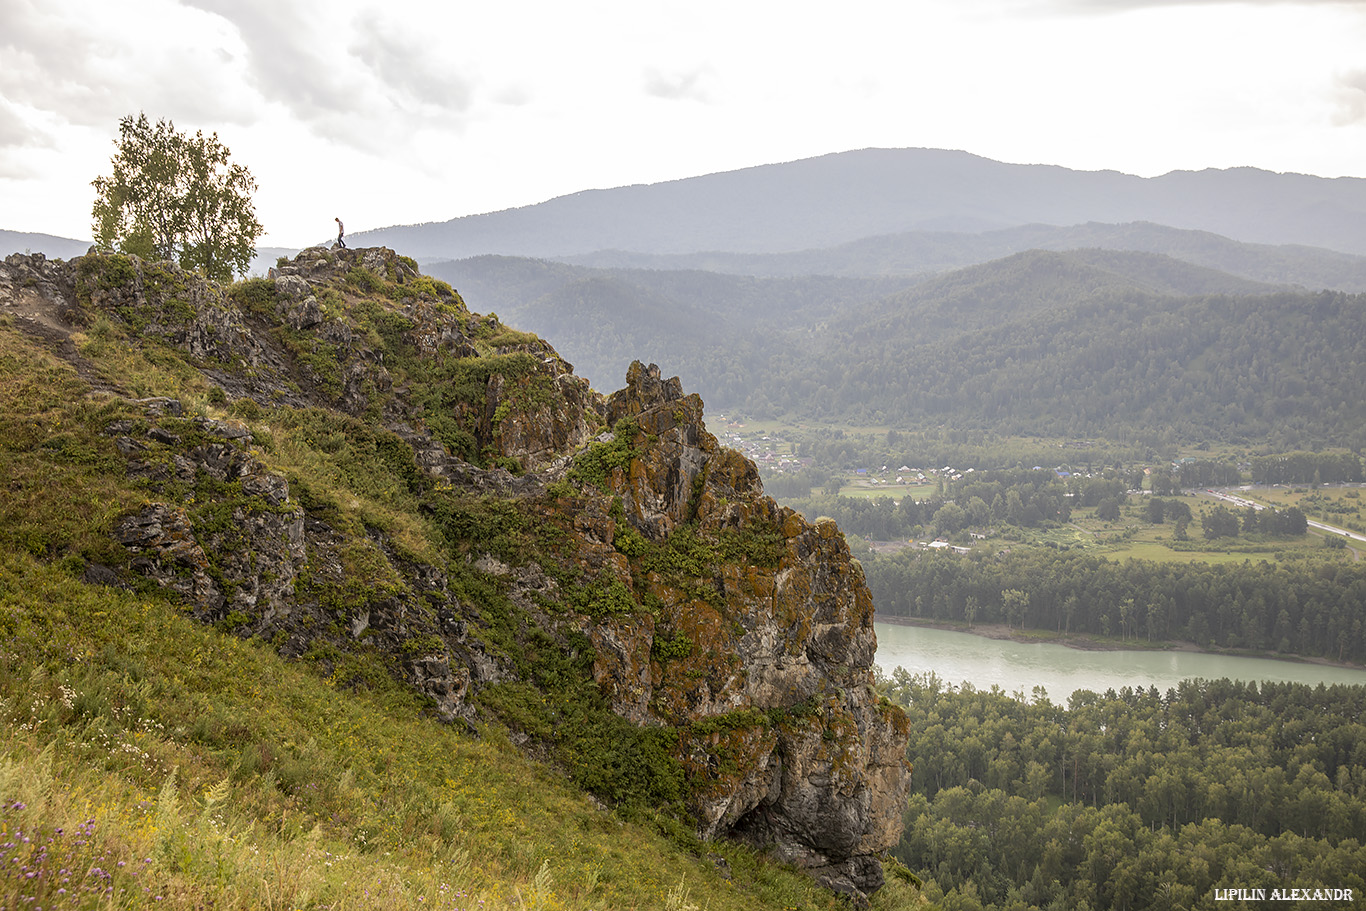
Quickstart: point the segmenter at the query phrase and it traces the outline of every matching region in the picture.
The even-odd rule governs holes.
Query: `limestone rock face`
[[[220,608],[224,600],[221,590],[208,573],[209,559],[196,539],[190,522],[183,512],[163,504],[154,504],[119,522],[115,531],[115,538],[134,555],[130,565],[134,570],[180,595],[188,602],[210,609]]]
[[[488,421],[480,423],[487,436],[502,455],[517,459],[529,467],[540,467],[567,450],[575,448],[589,438],[591,429],[588,420],[598,407],[587,381],[568,372],[567,366],[548,349],[539,358],[546,372],[513,380],[501,376],[489,383],[485,411]]]
[[[812,524],[765,496],[754,464],[721,445],[703,424],[701,399],[683,393],[677,378],[662,381],[657,367],[634,363],[624,388],[608,398],[607,415],[619,433],[634,433],[635,458],[606,477],[607,494],[620,502],[622,523],[665,549],[671,559],[609,560],[591,546],[621,532],[580,521],[581,554],[597,554],[594,569],[605,568],[658,608],[657,615],[596,624],[588,629],[598,653],[593,672],[619,713],[640,723],[672,724],[680,729],[679,757],[696,783],[693,810],[704,836],[735,834],[765,846],[844,891],[867,893],[883,882],[877,856],[896,843],[910,780],[905,755],[908,727],[900,710],[879,702],[871,688],[874,651],[873,606],[860,568],[833,522]]]
[[[451,595],[445,575],[428,567],[407,566],[377,543],[352,539],[309,514],[292,496],[288,479],[268,469],[252,452],[252,432],[238,422],[197,419],[181,421],[173,431],[156,422],[142,431],[130,421],[113,422],[107,430],[128,460],[129,474],[146,482],[154,493],[170,497],[177,488],[191,487],[195,492],[185,503],[155,502],[118,521],[114,538],[130,552],[130,569],[183,599],[197,618],[240,634],[283,637],[282,651],[296,656],[319,644],[341,647],[364,636],[386,651],[399,656],[409,682],[430,701],[438,715],[448,721],[473,716],[465,698],[472,682],[488,683],[499,678],[498,666],[466,634],[459,601]],[[142,401],[148,420],[174,419],[184,412],[180,401],[159,398]],[[357,571],[362,564],[373,568],[368,576]]]

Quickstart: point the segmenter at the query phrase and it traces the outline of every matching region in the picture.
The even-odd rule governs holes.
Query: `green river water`
[[[1120,650],[1083,650],[1050,643],[1027,643],[986,638],[975,634],[876,622],[878,644],[876,663],[886,674],[899,666],[912,673],[935,672],[944,682],[958,687],[966,681],[981,690],[996,686],[1009,693],[1031,697],[1035,686],[1043,686],[1050,701],[1064,705],[1075,690],[1086,689],[1101,693],[1108,689],[1157,687],[1162,692],[1189,678],[1286,681],[1366,685],[1366,669],[1344,668],[1303,662],[1173,651]]]

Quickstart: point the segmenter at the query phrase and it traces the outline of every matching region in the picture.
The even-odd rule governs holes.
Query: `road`
[[[1231,493],[1226,490],[1219,490],[1206,488],[1194,492],[1199,494],[1209,496],[1243,508],[1251,507],[1257,510],[1266,509],[1266,505]],[[1357,542],[1366,543],[1366,536],[1352,531],[1313,520],[1308,520],[1308,527],[1324,532],[1339,535]]]

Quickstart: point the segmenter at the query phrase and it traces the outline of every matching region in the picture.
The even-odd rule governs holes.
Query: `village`
[[[802,427],[794,434],[764,422],[750,423],[720,415],[717,423],[722,429],[719,435],[724,444],[743,453],[759,467],[769,492],[786,505],[802,510],[840,517],[845,507],[835,507],[830,498],[876,501],[884,498],[899,507],[907,497],[918,504],[939,498],[952,499],[960,484],[983,469],[952,466],[922,467],[905,462],[860,464],[849,458],[839,465],[807,457],[808,445],[802,441]],[[937,550],[966,555],[996,534],[996,530],[984,525],[959,528],[956,534],[937,534],[927,521],[913,530],[905,537],[888,537],[885,531],[876,537],[858,533],[853,536],[857,544],[883,554],[909,549]],[[1051,466],[1034,465],[1028,470],[1047,474],[1063,485],[1058,495],[1069,502],[1079,496],[1084,484],[1101,475],[1091,470],[1089,464],[1078,468],[1065,462]],[[1141,479],[1127,495],[1154,493],[1147,480],[1152,469],[1143,468]],[[1059,444],[1062,449],[1086,450],[1090,441],[1071,441]],[[855,532],[861,523],[856,520],[846,533]],[[1181,468],[1181,463],[1170,463],[1173,474]]]
[[[746,425],[738,422],[726,422],[727,429],[720,434],[721,441],[726,445],[741,452],[758,466],[765,475],[793,473],[812,467],[814,460],[808,457],[798,457],[792,453],[793,444],[779,432],[769,431],[747,436],[741,433]],[[885,465],[877,468],[847,466],[842,473],[847,475],[846,485],[871,489],[886,486],[936,486],[942,481],[958,481],[975,469],[960,471],[950,466],[939,468],[915,468],[903,465],[895,469]],[[725,423],[725,415],[720,415],[721,420]]]

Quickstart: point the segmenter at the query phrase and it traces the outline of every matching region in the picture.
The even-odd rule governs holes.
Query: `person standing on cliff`
[[[334,219],[338,226],[338,231],[337,244],[342,248],[346,248],[346,245],[344,241],[344,225],[339,217]]]

